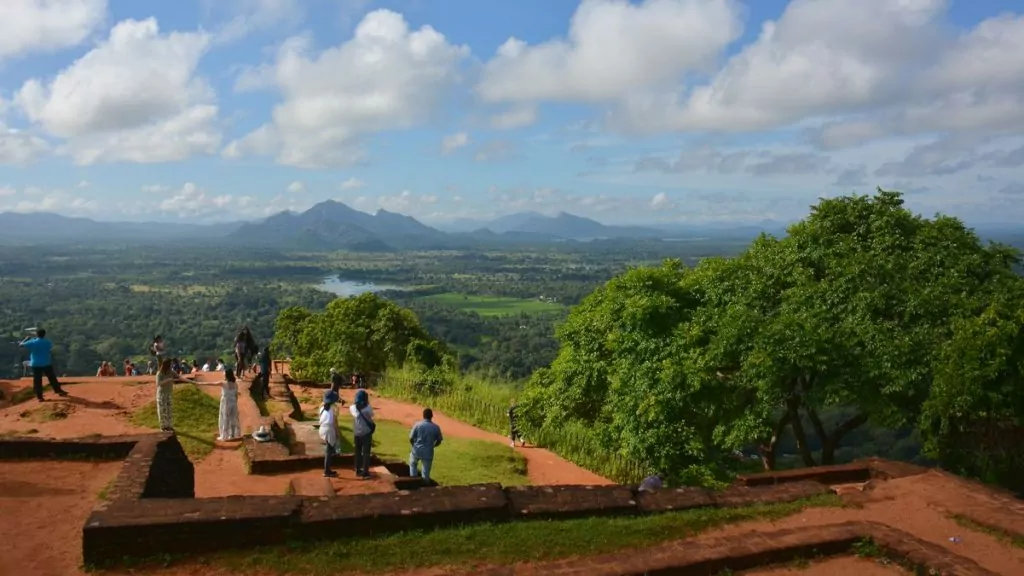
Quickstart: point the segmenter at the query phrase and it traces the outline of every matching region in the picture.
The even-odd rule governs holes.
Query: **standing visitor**
[[[44,401],[42,379],[45,375],[54,392],[61,397],[65,397],[69,394],[63,390],[57,378],[52,365],[52,342],[45,337],[46,331],[40,328],[36,330],[34,337],[28,337],[21,342],[20,346],[28,351],[30,356],[29,363],[33,376],[33,389],[39,403]]]
[[[150,353],[155,359],[155,365],[160,366],[165,355],[165,344],[161,335],[157,334],[154,338],[150,347]]]
[[[225,380],[221,382],[221,396],[219,412],[219,441],[233,441],[241,438],[241,433],[238,408],[238,390],[235,373],[228,368],[225,372]]]
[[[344,378],[340,375],[335,368],[331,368],[330,370],[331,390],[337,392],[344,387]]]
[[[520,442],[521,446],[525,446],[526,442],[522,437],[519,431],[517,423],[517,406],[515,402],[513,402],[508,410],[507,414],[509,421],[509,425],[511,445],[514,449],[517,440]]]
[[[425,484],[429,484],[435,447],[439,446],[443,440],[442,432],[439,426],[431,421],[433,414],[431,408],[425,408],[422,413],[423,419],[415,424],[411,429],[409,439],[412,448],[409,461],[410,477],[420,476]],[[423,474],[419,474],[417,464],[421,464]]]
[[[339,441],[336,417],[334,410],[335,403],[339,400],[339,395],[333,390],[325,393],[323,404],[320,411],[319,428],[319,432],[320,438],[325,442],[324,476],[329,478],[338,476],[336,472],[332,470],[331,465],[332,458],[339,448]]]
[[[248,354],[246,332],[244,327],[243,329],[239,330],[234,340],[234,350],[237,369],[243,374],[246,366],[245,362]]]
[[[358,390],[355,396],[355,402],[350,408],[350,412],[354,419],[353,427],[355,450],[355,465],[357,478],[370,478],[369,468],[370,464],[372,437],[376,427],[373,419],[373,409],[369,405],[367,392],[363,390]]]
[[[161,431],[174,432],[173,425],[172,402],[173,385],[176,383],[187,383],[188,381],[182,379],[171,370],[171,360],[165,358],[159,368],[156,378],[157,390],[156,394],[157,406],[157,413]]]
[[[272,362],[270,349],[268,345],[262,351],[259,358],[260,374],[260,383],[262,387],[263,398],[269,398],[270,394],[269,379],[270,381],[271,366]]]

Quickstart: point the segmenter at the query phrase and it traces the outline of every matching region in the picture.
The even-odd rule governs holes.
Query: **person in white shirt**
[[[211,367],[209,362],[207,362],[203,365],[202,370],[204,372],[209,372],[211,371]]]
[[[353,427],[355,450],[355,465],[357,478],[370,478],[369,470],[371,455],[372,436],[376,426],[373,419],[374,413],[368,402],[368,395],[365,389],[359,389],[355,396],[355,401],[350,408],[350,412],[354,419]]]
[[[225,366],[222,361],[218,360],[217,366],[216,367],[216,371],[219,372],[224,372],[225,370]]]
[[[336,477],[337,473],[331,469],[332,456],[339,450],[339,439],[334,405],[339,401],[339,396],[335,391],[331,390],[325,394],[323,404],[320,410],[319,427],[319,432],[320,438],[325,442],[324,477],[330,478]]]

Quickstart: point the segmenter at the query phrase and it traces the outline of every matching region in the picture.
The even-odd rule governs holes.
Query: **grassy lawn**
[[[467,295],[456,293],[442,293],[422,297],[422,299],[431,301],[441,305],[469,312],[475,312],[482,316],[488,316],[507,315],[523,313],[538,313],[558,311],[564,308],[561,304],[545,302],[533,299],[522,299],[506,297]]]
[[[840,499],[833,494],[788,504],[772,504],[733,509],[702,509],[648,516],[600,518],[553,521],[523,521],[498,524],[483,524],[443,530],[406,532],[372,539],[346,539],[317,543],[297,542],[286,546],[227,553],[208,558],[203,562],[226,567],[240,573],[248,571],[320,575],[354,572],[384,572],[443,566],[462,567],[484,564],[502,565],[601,554],[633,549],[688,537],[724,524],[763,519],[773,520],[794,514],[808,507],[842,506]]]
[[[175,386],[173,394],[173,424],[179,440],[188,456],[195,461],[208,455],[214,449],[214,440],[218,433],[219,401],[200,389],[195,384],[180,384]],[[131,420],[137,425],[159,430],[155,400],[134,411]]]
[[[528,485],[526,459],[506,445],[488,441],[459,438],[445,438],[441,446],[436,448],[431,477],[441,485],[462,485],[497,482],[505,486]],[[374,436],[373,453],[382,458],[407,462],[410,451],[408,438],[410,427],[393,421],[378,420]],[[352,444],[352,419],[343,413],[339,419],[342,449],[347,452]]]

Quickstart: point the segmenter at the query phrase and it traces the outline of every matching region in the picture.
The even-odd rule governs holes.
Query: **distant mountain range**
[[[85,218],[74,218],[48,213],[0,213],[0,243],[77,242],[125,242],[155,244],[170,242],[218,243],[279,249],[320,250],[388,251],[412,249],[453,249],[599,240],[651,240],[701,236],[752,237],[762,230],[778,233],[784,226],[774,221],[740,229],[724,227],[691,227],[676,229],[635,226],[613,226],[563,212],[551,217],[532,211],[512,214],[488,221],[460,220],[443,225],[444,231],[424,224],[412,217],[382,210],[372,214],[356,210],[340,202],[326,200],[301,213],[282,212],[259,221],[208,225],[146,222],[99,222]]]

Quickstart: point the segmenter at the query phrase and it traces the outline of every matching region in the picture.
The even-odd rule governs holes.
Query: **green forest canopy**
[[[528,427],[577,423],[590,427],[609,450],[693,482],[712,476],[726,455],[756,443],[761,449],[765,468],[774,468],[779,436],[790,427],[805,465],[818,463],[809,447],[809,434],[821,439],[820,463],[831,463],[841,437],[865,423],[891,428],[918,427],[927,453],[955,471],[1021,490],[1024,351],[1024,280],[1012,271],[1020,262],[1016,251],[994,243],[986,246],[957,219],[941,216],[928,220],[906,211],[900,193],[879,190],[875,196],[854,196],[823,200],[782,239],[761,235],[739,258],[709,258],[690,270],[677,261],[631,270],[604,284],[575,308],[557,332],[561,351],[549,368],[538,370],[527,386],[520,410]],[[819,414],[834,407],[853,408],[852,417],[827,430]]]

